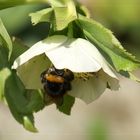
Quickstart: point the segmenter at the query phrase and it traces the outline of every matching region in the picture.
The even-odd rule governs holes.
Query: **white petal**
[[[88,41],[84,39],[79,38],[78,40],[77,38],[77,46],[79,43],[79,48],[80,48],[84,51],[82,52],[86,52],[89,56],[94,57],[95,60],[96,58],[96,60],[101,66],[104,71],[105,72],[112,77],[117,78],[113,71],[111,69],[108,65],[108,64],[104,58],[95,46]]]
[[[62,44],[67,40],[67,37],[58,35],[50,37],[48,37],[48,38],[38,42],[29,49],[24,53],[17,58],[14,62],[13,67],[12,65],[12,69],[17,69],[17,67],[25,63],[34,57],[43,53],[49,49],[51,48],[51,49],[61,45]]]
[[[95,76],[88,78],[90,79],[86,81],[80,80],[82,79],[78,79],[74,78],[76,79],[72,82],[72,90],[68,92],[68,94],[74,97],[76,97],[82,99],[84,102],[89,103],[90,103],[95,100],[104,92],[107,87],[108,84],[112,91],[113,90],[118,90],[120,86],[119,87],[119,83],[118,79],[114,78],[111,77],[107,74],[101,69],[100,71],[95,74],[97,75],[93,75]]]
[[[68,39],[68,41],[63,44],[59,47],[53,49],[45,52],[46,54],[52,62],[56,68],[61,69],[65,68],[69,69],[74,72],[95,72],[101,69],[101,66],[97,58],[100,54],[96,47],[89,42],[83,39]]]
[[[105,91],[106,87],[106,82],[105,82],[101,79],[95,76],[86,81],[80,80],[82,79],[75,79],[72,83],[72,90],[68,92],[69,95],[80,98],[81,99],[85,102],[88,103],[90,103],[96,99]]]
[[[100,70],[99,73],[101,80],[105,81],[107,85],[108,85],[111,90],[118,90],[120,87],[118,78],[109,76],[109,75],[102,70]]]
[[[18,74],[26,89],[41,89],[43,88],[41,83],[40,74],[44,71],[50,66],[50,62],[45,55],[46,54],[42,54],[42,55],[37,56],[32,59],[24,64],[18,67],[17,70]]]

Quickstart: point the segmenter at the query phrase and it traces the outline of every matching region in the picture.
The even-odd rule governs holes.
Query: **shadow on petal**
[[[90,103],[96,99],[105,91],[106,87],[106,82],[101,79],[99,78],[101,77],[94,76],[92,77],[90,77],[89,80],[84,81],[84,80],[79,79],[75,79],[72,83],[72,90],[69,92],[68,93],[69,95],[80,98],[81,99],[85,102],[88,103]]]
[[[27,89],[41,89],[42,87],[41,81],[40,78],[40,74],[49,67],[51,63],[47,57],[46,58],[45,54],[40,54],[42,55],[39,55],[33,58],[24,64],[19,67],[18,67],[17,71],[19,76],[26,88]]]

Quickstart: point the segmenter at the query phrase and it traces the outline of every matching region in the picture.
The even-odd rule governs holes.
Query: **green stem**
[[[73,24],[71,22],[68,26],[68,34],[67,32],[68,38],[73,38]]]
[[[48,0],[3,0],[5,1],[0,1],[0,10],[3,9],[16,6],[20,5],[31,4],[39,4],[48,3]]]

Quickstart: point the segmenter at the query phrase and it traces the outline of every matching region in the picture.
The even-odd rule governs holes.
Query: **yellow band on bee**
[[[64,78],[60,76],[49,74],[50,75],[46,75],[46,79],[50,82],[63,83],[64,82]]]

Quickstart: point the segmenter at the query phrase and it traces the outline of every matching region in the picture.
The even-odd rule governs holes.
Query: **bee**
[[[67,69],[57,69],[53,66],[49,68],[48,69],[41,73],[41,81],[43,85],[45,93],[49,96],[55,99],[57,98],[61,98],[62,97],[63,99],[63,95],[67,93],[66,92],[72,89],[71,85],[71,81],[74,79],[74,75],[73,72]]]

